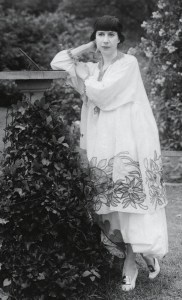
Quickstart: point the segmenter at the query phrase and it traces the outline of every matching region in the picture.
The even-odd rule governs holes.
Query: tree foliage
[[[163,147],[178,150],[182,149],[181,133],[182,123],[182,45],[182,2],[178,0],[171,2],[167,0],[158,0],[158,7],[157,11],[153,12],[151,19],[147,22],[145,21],[142,26],[146,31],[146,36],[142,40],[140,47],[140,51],[144,52],[145,54],[151,61],[148,73],[150,82],[150,95],[158,122],[162,144]]]
[[[114,15],[118,17],[123,21],[125,31],[131,30],[135,30],[136,35],[140,30],[140,25],[143,20],[143,17],[149,17],[155,5],[156,0],[149,1],[143,0],[138,1],[136,0],[111,0],[113,1],[107,0],[102,0],[98,2],[97,0],[80,0],[75,2],[74,0],[63,0],[60,4],[63,10],[67,12],[72,13],[79,19],[83,19],[86,17],[94,19],[99,16],[101,16],[105,14]]]
[[[41,67],[45,69],[50,69],[50,62],[53,55],[63,47],[70,47],[75,43],[78,36],[80,35],[80,39],[84,39],[88,29],[85,21],[80,25],[75,23],[75,18],[65,13],[65,14],[58,10],[54,13],[49,13],[47,12],[36,17],[24,11],[19,12],[19,14],[14,10],[9,10],[5,12],[1,11],[1,15],[0,30],[3,34],[0,40],[0,45],[1,49],[0,60],[1,70],[7,69],[14,70],[27,69],[28,67],[23,55],[21,53],[18,48],[21,48]]]
[[[27,11],[28,13],[38,15],[44,12],[49,11],[47,12],[52,12],[56,10],[61,0],[19,0],[14,1],[12,0],[1,0],[1,4],[2,8],[4,11],[10,9],[15,9],[17,13],[21,12],[22,11]]]

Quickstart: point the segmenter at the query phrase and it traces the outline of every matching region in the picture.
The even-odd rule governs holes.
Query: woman
[[[149,268],[149,278],[153,279],[157,276],[160,270],[157,258],[161,258],[168,252],[167,230],[165,212],[165,207],[167,203],[162,178],[162,172],[158,132],[153,114],[144,88],[136,57],[120,52],[119,48],[124,40],[121,23],[116,17],[104,16],[96,20],[90,42],[71,50],[65,50],[58,53],[51,62],[52,69],[57,70],[63,69],[69,73],[69,82],[81,95],[83,102],[81,114],[81,130],[80,147],[86,150],[95,186],[95,192],[92,200],[99,223],[105,234],[102,233],[102,240],[114,255],[122,258],[122,242],[126,244],[126,256],[123,269],[122,290],[127,291],[134,289],[138,271],[135,260],[137,253],[141,253]],[[83,53],[96,50],[102,55],[98,63],[89,62],[85,63],[78,61],[78,57]]]

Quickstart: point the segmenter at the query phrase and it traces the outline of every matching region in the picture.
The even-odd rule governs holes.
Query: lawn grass
[[[101,283],[85,295],[82,299],[87,300],[100,300],[98,299],[111,300],[181,300],[182,298],[182,223],[182,186],[167,186],[167,192],[169,203],[166,209],[169,238],[169,252],[164,259],[160,261],[161,269],[160,275],[152,281],[147,278],[148,272],[145,264],[139,255],[137,259],[139,273],[135,290],[128,293],[121,291],[121,271],[111,270],[110,274],[107,274],[107,277],[101,279]]]

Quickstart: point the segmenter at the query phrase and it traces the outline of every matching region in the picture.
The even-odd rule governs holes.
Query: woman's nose
[[[108,42],[108,36],[107,33],[104,37],[104,42]]]

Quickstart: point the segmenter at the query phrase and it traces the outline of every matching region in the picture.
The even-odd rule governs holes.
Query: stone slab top
[[[0,80],[30,80],[37,79],[35,80],[46,79],[59,79],[66,78],[67,74],[68,73],[63,70],[55,71],[56,70],[44,71],[26,71],[22,70],[24,71],[1,71],[0,74]]]

